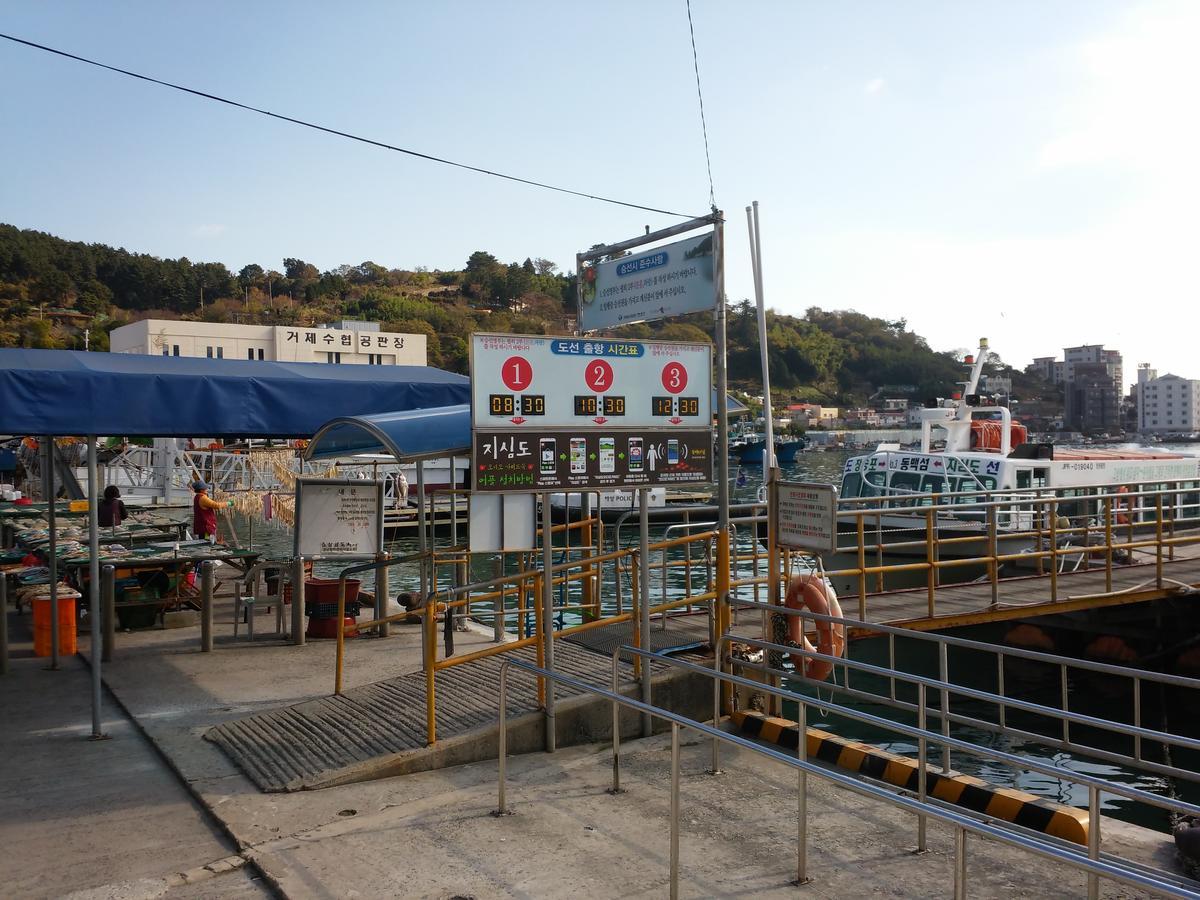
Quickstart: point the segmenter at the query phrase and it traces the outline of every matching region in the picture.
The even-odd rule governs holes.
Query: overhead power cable
[[[690,215],[575,190],[484,168],[401,147],[253,106],[248,104],[111,65],[4,33],[0,33],[0,38],[35,49],[144,81],[314,130],[425,160],[538,188],[644,211],[683,218],[698,218]]]
[[[713,182],[705,116],[704,104],[698,65],[698,56],[696,47],[690,0],[686,0],[687,12],[699,105],[708,178],[710,189],[710,206],[714,209],[716,208]]]

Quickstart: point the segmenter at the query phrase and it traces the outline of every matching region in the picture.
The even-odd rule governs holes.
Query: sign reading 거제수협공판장
[[[714,309],[716,304],[714,232],[710,230],[701,235],[606,262],[584,267],[580,271],[581,286],[580,329],[587,332],[633,323],[651,321]]]
[[[383,482],[362,480],[298,479],[296,484],[295,555],[307,557],[373,557],[383,549]]]
[[[775,522],[777,543],[784,546],[822,552],[833,552],[836,548],[837,526],[837,502],[836,489],[830,484],[790,482],[781,481],[776,484],[776,499]]]

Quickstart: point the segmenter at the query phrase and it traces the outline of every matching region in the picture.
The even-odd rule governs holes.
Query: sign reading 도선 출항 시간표
[[[582,268],[580,274],[580,329],[585,332],[611,328],[625,324],[651,321],[714,309],[716,304],[714,232],[710,231],[666,245]]]
[[[712,358],[709,344],[570,337],[474,334],[471,355],[473,462],[477,490],[575,490],[711,482],[712,473]]]

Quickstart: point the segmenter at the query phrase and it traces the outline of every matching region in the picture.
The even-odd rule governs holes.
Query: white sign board
[[[587,332],[715,309],[716,304],[714,232],[709,232],[649,250],[582,268],[580,329]]]
[[[472,424],[474,428],[557,428],[710,428],[712,419],[712,346],[704,343],[529,336],[476,333],[471,346]]]
[[[470,553],[486,553],[528,551],[536,549],[536,495],[532,493],[491,493],[473,492],[470,499],[469,547]]]
[[[775,522],[777,544],[788,547],[823,552],[834,552],[837,548],[837,497],[835,488],[828,484],[793,482],[780,482],[776,483],[776,499]]]
[[[474,334],[471,353],[473,468],[477,491],[590,490],[687,483],[709,483],[712,478],[712,348],[708,343],[699,343],[486,334]]]
[[[297,479],[295,541],[296,556],[328,558],[339,557],[372,558],[383,549],[383,482],[361,480]]]

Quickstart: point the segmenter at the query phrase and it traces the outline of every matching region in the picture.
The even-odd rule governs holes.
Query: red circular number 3
[[[590,389],[597,392],[604,392],[610,390],[613,384],[613,370],[610,364],[600,358],[588,362],[585,369],[585,380]]]
[[[671,362],[664,367],[661,378],[664,388],[672,394],[677,394],[685,389],[688,381],[686,368],[678,362]]]
[[[520,356],[514,356],[506,359],[501,368],[501,373],[504,384],[511,390],[520,391],[529,387],[532,381],[532,367],[528,360]]]

